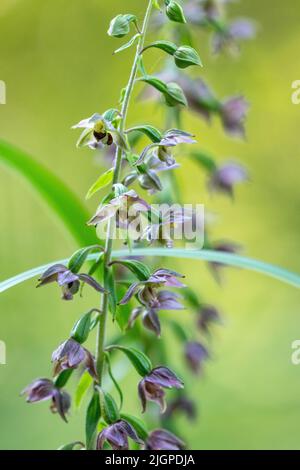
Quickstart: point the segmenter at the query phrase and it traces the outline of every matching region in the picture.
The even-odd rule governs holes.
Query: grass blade
[[[79,245],[90,245],[95,243],[96,239],[94,232],[86,226],[86,222],[90,217],[88,212],[77,197],[73,193],[60,179],[47,169],[40,163],[36,161],[29,155],[10,144],[0,140],[0,163],[17,172],[25,178],[31,185],[42,197],[54,211],[68,229]]]
[[[150,256],[173,258],[177,258],[199,260],[210,262],[216,262],[226,264],[226,265],[251,270],[279,280],[295,287],[300,288],[300,275],[270,264],[250,258],[222,252],[210,250],[196,250],[176,249],[154,248],[141,248],[143,249],[125,250],[118,250],[113,252],[113,258],[118,258],[132,256]],[[40,266],[15,276],[0,283],[0,293],[27,280],[39,275],[52,265],[58,263],[67,264],[70,259],[63,259],[65,260],[55,261],[46,265]],[[98,254],[91,254],[87,259],[92,260],[97,258]]]

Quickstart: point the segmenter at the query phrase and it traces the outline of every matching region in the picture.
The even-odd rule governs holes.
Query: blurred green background
[[[215,237],[233,239],[242,243],[248,255],[300,272],[299,233],[300,107],[291,104],[291,83],[299,78],[300,10],[298,0],[244,0],[231,8],[232,16],[252,16],[259,25],[258,39],[244,46],[239,60],[226,57],[210,60],[207,34],[200,35],[198,47],[205,65],[201,73],[221,97],[243,92],[251,103],[246,143],[232,140],[225,136],[218,121],[210,127],[195,117],[185,117],[185,128],[196,133],[202,147],[222,158],[240,158],[250,169],[252,179],[250,183],[238,189],[235,203],[221,197],[210,198],[205,191],[205,176],[191,162],[184,162],[178,173],[186,202],[202,202],[219,215],[214,230]],[[142,17],[145,2],[140,0],[115,1],[87,0],[0,0],[0,79],[7,83],[7,104],[0,107],[0,137],[29,152],[64,180],[82,199],[99,170],[99,164],[88,151],[77,151],[74,145],[77,134],[70,130],[72,124],[91,114],[117,105],[120,88],[125,85],[133,50],[112,58],[112,53],[118,41],[108,38],[105,33],[110,19],[120,12],[131,11]],[[180,262],[177,267],[186,273],[188,282],[197,289],[206,300],[219,306],[224,313],[226,328],[217,328],[213,339],[214,360],[208,364],[203,380],[188,377],[189,387],[200,406],[199,421],[191,425],[181,417],[178,426],[192,449],[275,449],[300,448],[300,368],[291,364],[291,343],[300,337],[299,291],[253,273],[228,269],[224,286],[216,286],[204,263]],[[61,444],[82,438],[82,415],[74,411],[68,426],[48,412],[48,404],[29,406],[17,395],[34,377],[50,375],[50,353],[67,335],[76,317],[98,300],[92,293],[74,303],[62,303],[55,288],[35,291],[33,282],[28,282],[1,295],[0,339],[7,344],[7,366],[0,366],[0,449],[55,449]],[[0,184],[1,231],[0,236],[1,280],[28,268],[67,256],[77,247],[62,225],[22,178],[1,167]],[[144,122],[144,115],[154,116],[152,105],[139,103],[130,111],[130,123]],[[173,364],[182,369],[180,346],[167,333]],[[127,409],[134,411],[137,404],[135,388],[126,402]],[[124,382],[124,388],[133,390],[138,378],[134,374]],[[162,54],[156,53],[154,66],[159,69]],[[162,125],[160,113],[156,113],[152,124]],[[91,211],[96,207],[93,200],[89,205]]]

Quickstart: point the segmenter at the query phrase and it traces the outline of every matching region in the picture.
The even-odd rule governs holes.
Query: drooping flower
[[[162,429],[158,429],[151,432],[148,437],[145,444],[145,450],[182,450],[185,448],[185,444],[180,439],[170,432],[166,430]]]
[[[128,437],[134,441],[139,444],[144,444],[137,435],[133,427],[126,421],[122,419],[112,424],[100,432],[97,439],[97,450],[102,450],[106,441],[109,444],[113,450],[128,450],[129,446]]]
[[[159,404],[162,413],[166,410],[165,393],[164,388],[174,388],[179,389],[183,387],[183,382],[169,369],[161,366],[154,369],[139,382],[138,389],[139,395],[142,405],[142,409],[144,413],[147,405],[147,401],[153,401]]]
[[[124,139],[121,135],[119,131],[115,128],[111,121],[104,116],[96,113],[90,117],[81,121],[71,128],[75,129],[79,128],[84,129],[77,143],[77,147],[87,146],[93,149],[102,148],[105,146],[110,146],[114,143],[121,147],[126,148],[126,143]]]
[[[243,96],[234,96],[226,100],[221,104],[220,113],[221,118],[224,128],[226,132],[233,136],[245,138],[245,121],[246,117],[249,107],[248,103]]]
[[[110,200],[108,204],[101,205],[96,213],[88,223],[88,225],[97,225],[104,222],[108,221],[109,219],[116,218],[117,226],[121,228],[126,228],[130,222],[132,220],[139,216],[143,212],[147,212],[150,208],[147,202],[140,198],[134,190],[130,190]]]
[[[218,167],[212,173],[208,184],[210,191],[221,192],[233,197],[234,193],[234,189],[235,185],[241,183],[245,181],[249,178],[247,170],[239,164],[232,162],[228,162],[223,165]]]
[[[169,248],[172,248],[174,243],[174,239],[181,239],[184,235],[183,230],[183,226],[188,223],[190,227],[193,223],[194,213],[186,208],[175,206],[177,207],[172,207],[160,214],[160,221],[152,223],[145,228],[142,235],[141,239],[146,239],[150,244],[156,242]],[[179,234],[178,238],[176,238],[177,229]]]
[[[161,291],[157,292],[153,289],[147,292],[143,291],[144,295],[140,294],[139,298],[140,302],[145,306],[133,309],[128,322],[128,326],[131,327],[139,316],[142,316],[142,320],[145,327],[146,328],[153,332],[159,337],[161,333],[161,328],[160,321],[158,315],[158,311],[163,310],[182,310],[184,307],[179,303],[177,299],[181,297],[177,294],[169,291]]]
[[[72,338],[70,338],[59,346],[52,354],[52,361],[54,364],[54,375],[58,375],[62,371],[68,369],[73,369],[77,368],[80,364],[84,363],[89,372],[92,377],[97,378],[97,374],[94,359],[91,353],[79,343]]]
[[[187,342],[185,346],[185,356],[187,363],[190,368],[194,373],[198,373],[202,371],[202,367],[205,360],[209,359],[209,354],[207,350],[201,343],[197,342]]]
[[[46,270],[42,275],[39,280],[37,287],[40,287],[53,282],[57,282],[62,290],[62,298],[65,300],[72,300],[74,295],[79,292],[80,286],[80,282],[86,283],[92,287],[98,292],[102,293],[106,292],[105,290],[94,278],[87,274],[79,273],[74,273],[65,266],[61,264],[55,264]]]
[[[190,109],[199,114],[207,121],[210,122],[211,116],[215,113],[219,112],[220,107],[220,103],[213,92],[205,82],[201,79],[197,79],[193,80],[189,77],[185,76],[179,76],[178,79],[180,84],[183,89],[187,99]]]
[[[143,323],[146,328],[152,331],[159,336],[161,331],[161,328],[158,313],[161,310],[180,310],[184,308],[178,301],[179,296],[172,292],[165,290],[161,291],[157,290],[161,287],[173,287],[182,288],[186,286],[177,279],[183,276],[177,272],[165,269],[158,269],[152,273],[148,280],[134,283],[130,286],[123,298],[119,303],[121,305],[128,303],[134,295],[136,295],[142,307],[135,308],[132,312],[129,321],[128,326],[131,327],[139,316],[142,316]]]
[[[152,289],[156,289],[162,287],[171,287],[182,288],[186,286],[177,279],[180,278],[184,278],[184,276],[174,271],[166,269],[158,269],[152,273],[148,280],[134,283],[130,286],[123,298],[118,304],[123,305],[129,302],[133,296],[138,294],[140,300],[141,298],[144,305],[148,302],[156,302],[156,292]]]
[[[240,18],[231,22],[222,30],[216,31],[213,36],[212,43],[213,52],[217,54],[221,52],[226,49],[231,51],[234,53],[239,53],[239,42],[241,41],[250,40],[254,38],[256,34],[256,28],[253,22],[249,20],[244,18]]]
[[[27,403],[34,403],[44,401],[50,399],[52,402],[50,408],[53,413],[58,412],[58,413],[64,421],[67,421],[66,414],[70,409],[71,401],[69,394],[59,388],[55,387],[55,386],[52,380],[42,378],[35,381],[23,390],[22,394],[27,395]]]
[[[184,395],[180,393],[176,398],[169,402],[167,409],[164,415],[164,418],[168,419],[172,417],[178,413],[179,412],[183,412],[190,420],[194,420],[196,418],[197,414],[197,410],[194,402],[188,398]]]
[[[158,142],[153,143],[149,145],[144,149],[136,163],[136,165],[141,165],[149,154],[153,155],[154,148],[156,157],[163,163],[172,168],[176,163],[176,161],[172,153],[171,149],[175,147],[180,144],[192,144],[196,143],[193,135],[187,132],[177,129],[170,129],[163,135],[162,139]]]
[[[221,321],[221,317],[219,312],[215,307],[208,305],[204,305],[199,309],[198,314],[197,323],[198,327],[201,332],[208,333],[210,327],[212,323],[220,323]]]

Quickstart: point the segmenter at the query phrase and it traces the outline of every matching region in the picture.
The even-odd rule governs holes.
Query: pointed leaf
[[[110,265],[119,264],[129,269],[140,281],[144,281],[149,279],[151,272],[147,265],[146,265],[140,261],[136,260],[116,260],[111,263],[112,264]]]
[[[87,450],[92,450],[95,448],[95,444],[97,432],[97,427],[101,416],[99,396],[98,392],[95,391],[92,397],[87,410],[86,419],[86,446]]]
[[[86,199],[90,199],[93,195],[101,189],[108,185],[112,182],[114,173],[114,168],[111,168],[101,175],[96,181],[89,189],[86,195]]]
[[[92,377],[88,371],[85,371],[81,376],[81,377],[78,383],[75,394],[75,398],[74,403],[75,401],[75,407],[78,411],[84,398],[93,382],[93,378]]]
[[[116,50],[115,49],[114,54],[116,54],[125,50],[131,47],[141,35],[139,34],[141,33],[138,33],[132,37],[128,42]]]
[[[107,424],[111,424],[117,421],[120,417],[118,408],[115,401],[111,395],[107,392],[104,391],[101,387],[97,387],[99,394],[100,399],[101,415]]]
[[[153,42],[144,48],[142,52],[150,48],[157,48],[171,55],[174,55],[177,49],[177,45],[175,43],[168,41],[161,40]]]
[[[90,245],[92,246],[85,247],[78,250],[72,255],[68,263],[68,268],[74,273],[78,273],[82,267],[85,261],[86,261],[89,254],[95,251],[99,251],[101,252],[103,251],[103,247],[99,245]]]
[[[126,347],[117,345],[113,345],[106,348],[107,351],[116,350],[120,350],[126,355],[133,365],[138,373],[143,377],[148,374],[149,374],[152,369],[152,364],[150,360],[145,354],[140,351],[136,349],[131,347]]]
[[[143,133],[145,135],[153,141],[151,142],[158,142],[162,139],[162,135],[160,131],[156,128],[150,125],[142,125],[140,126],[136,126],[127,130],[126,133],[137,132]]]
[[[105,353],[105,356],[107,364],[108,373],[118,393],[120,398],[120,403],[119,408],[121,411],[123,404],[123,394],[121,389],[116,379],[113,374],[111,365],[110,358],[108,353]]]

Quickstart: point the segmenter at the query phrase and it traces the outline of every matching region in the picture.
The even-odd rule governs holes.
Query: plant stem
[[[152,8],[152,0],[149,0],[147,9],[145,15],[140,37],[139,37],[135,56],[125,94],[121,112],[121,119],[118,130],[123,133],[126,123],[127,114],[136,76],[137,72],[140,55],[143,48]],[[102,381],[104,363],[105,355],[104,350],[109,302],[109,294],[104,294],[102,298],[102,303],[101,308],[102,314],[99,321],[96,348],[96,365],[100,386]],[[108,229],[107,233],[103,264],[103,269],[104,285],[108,291],[109,289],[109,264],[111,260],[111,255],[113,244],[113,238],[114,224],[112,220],[108,224]],[[116,153],[114,172],[114,175],[112,185],[118,183],[120,175],[123,150],[118,146]]]

